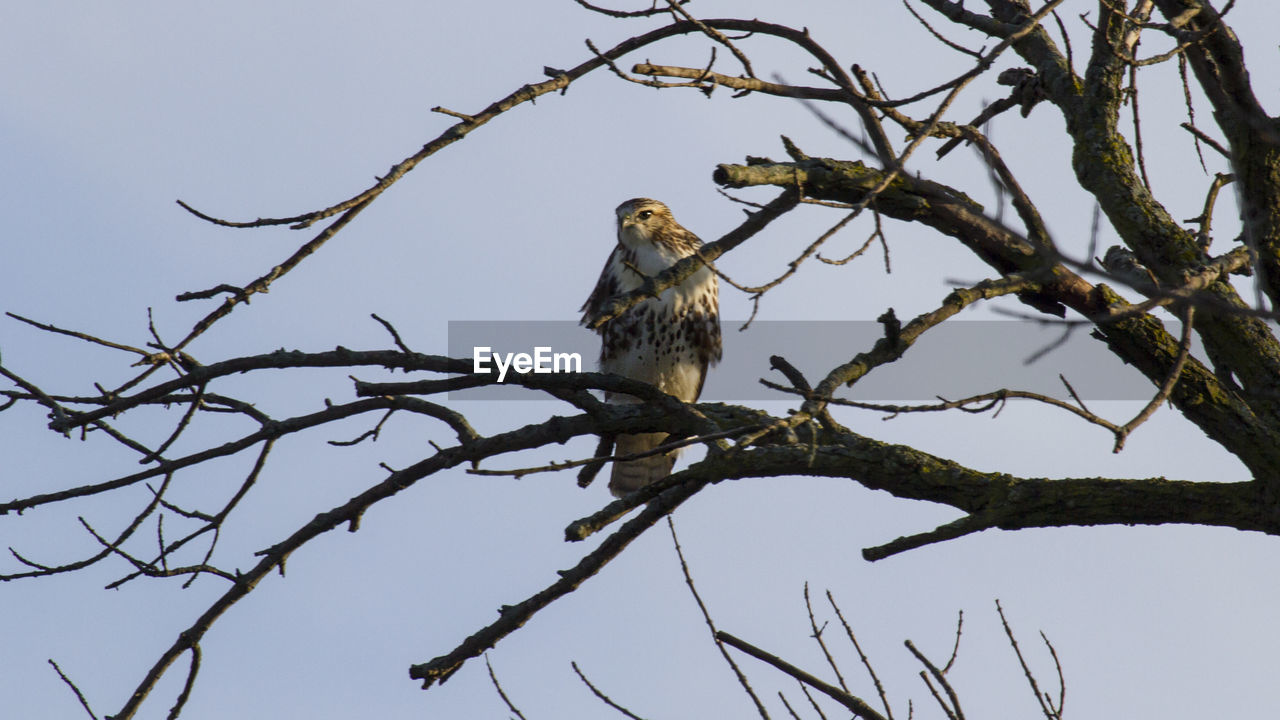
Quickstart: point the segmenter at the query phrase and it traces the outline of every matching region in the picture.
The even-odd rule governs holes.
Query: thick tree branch
[[[737,454],[724,454],[704,462],[713,467],[705,471],[728,479],[798,475],[851,478],[866,487],[886,491],[903,499],[924,500],[950,505],[977,518],[954,527],[962,532],[937,539],[946,539],[989,527],[1010,530],[1016,529],[1121,524],[1191,524],[1226,527],[1277,534],[1280,530],[1280,512],[1264,502],[1261,486],[1251,482],[1223,483],[1185,481],[1162,478],[1136,479],[1094,478],[1020,478],[998,472],[984,473],[910,447],[882,443],[853,433],[830,431],[815,449],[798,444],[759,447]]]
[[[1096,197],[1112,225],[1143,265],[1151,269],[1162,284],[1177,285],[1183,275],[1195,271],[1209,259],[1195,234],[1181,227],[1141,181],[1132,151],[1119,126],[1127,66],[1117,49],[1122,47],[1134,26],[1131,20],[1106,8],[1105,2],[1094,35],[1091,57],[1083,81],[1073,75],[1048,39],[1033,34],[1015,46],[1020,56],[1035,67],[1048,100],[1061,110],[1073,143],[1073,165],[1078,183]],[[1223,373],[1229,372],[1240,380],[1242,401],[1269,424],[1280,427],[1280,345],[1264,322],[1249,316],[1249,309],[1229,283],[1219,282],[1205,291],[1228,312],[1201,313],[1196,329],[1208,352]],[[1266,183],[1280,160],[1261,144],[1247,145],[1249,158],[1259,171],[1256,181],[1272,199],[1257,196],[1258,218],[1280,218],[1274,183]],[[1224,25],[1220,32],[1204,33],[1203,41],[1187,51],[1218,42],[1225,64],[1232,64],[1235,51],[1230,48],[1233,37]],[[1164,0],[1158,4],[1171,19],[1194,5],[1209,12],[1201,3]],[[1208,20],[1186,20],[1190,32],[1204,32]],[[1226,120],[1219,118],[1238,158],[1241,152]],[[1280,248],[1280,226],[1272,230],[1258,230],[1262,238],[1271,232]],[[1256,124],[1238,123],[1237,131],[1257,133]],[[1251,240],[1256,246],[1265,248],[1266,240]],[[1266,264],[1265,251],[1260,253],[1259,264]],[[1246,201],[1251,196],[1242,186]]]
[[[1280,122],[1265,111],[1254,93],[1240,40],[1210,3],[1199,0],[1158,0],[1156,4],[1167,18],[1193,13],[1186,22],[1184,34],[1196,40],[1187,49],[1186,53],[1199,84],[1214,107],[1214,116],[1230,147],[1233,169],[1239,181],[1246,240],[1256,253],[1260,278],[1273,306],[1280,306],[1280,191],[1275,180],[1280,163]]]
[[[1088,318],[1098,320],[1097,331],[1119,357],[1132,364],[1157,385],[1164,382],[1177,357],[1179,342],[1150,315],[1111,317],[1129,305],[1104,285],[1094,286],[1017,233],[985,215],[981,206],[964,194],[941,184],[900,175],[876,199],[880,213],[899,220],[920,222],[960,241],[988,264],[1004,274],[1021,273],[1035,279],[1043,302],[1059,302]],[[1214,439],[1239,456],[1261,482],[1280,482],[1280,430],[1200,363],[1191,359],[1171,397],[1178,409]],[[811,157],[801,162],[718,166],[715,181],[732,188],[765,184],[800,189],[809,197],[853,204],[881,183],[883,173],[859,163]],[[1249,336],[1257,345],[1243,340],[1236,353],[1266,352],[1273,340],[1260,319],[1227,317],[1222,323],[1255,322],[1262,334]],[[1205,276],[1217,280],[1210,288],[1229,288],[1217,270]],[[1280,383],[1280,374],[1266,381],[1272,385]],[[1224,296],[1217,293],[1210,296],[1217,302]],[[1197,317],[1197,328],[1203,321],[1204,312]],[[1271,401],[1280,397],[1280,389]]]

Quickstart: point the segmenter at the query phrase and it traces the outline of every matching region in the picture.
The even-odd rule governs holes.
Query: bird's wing
[[[579,324],[586,325],[599,315],[605,302],[619,293],[617,274],[614,270],[615,265],[620,263],[619,255],[621,250],[621,246],[615,246],[608,258],[592,291],[580,309],[583,314]],[[597,328],[597,332],[603,332],[603,328]]]

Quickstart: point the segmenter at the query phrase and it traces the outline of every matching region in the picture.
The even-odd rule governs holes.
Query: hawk
[[[598,328],[602,340],[599,364],[602,371],[646,382],[686,403],[696,401],[701,393],[709,366],[721,359],[721,338],[718,308],[718,281],[711,269],[704,266],[681,283],[637,304]],[[615,296],[637,289],[646,277],[655,276],[682,259],[694,255],[702,244],[698,237],[676,222],[666,204],[645,197],[628,200],[616,208],[617,242],[592,292],[582,308],[584,325],[598,317],[605,303]],[[613,464],[609,488],[617,498],[670,475],[678,450]],[[621,456],[649,451],[662,444],[668,435],[659,432],[617,436],[616,453]],[[606,393],[607,403],[635,403],[641,401],[630,395]]]

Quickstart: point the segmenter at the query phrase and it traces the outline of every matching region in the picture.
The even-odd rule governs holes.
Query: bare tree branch
[[[484,656],[486,666],[491,681],[495,689],[508,708],[512,712],[521,720],[527,720],[523,713],[518,709],[510,699],[501,686],[486,653]]]
[[[626,708],[618,704],[593,685],[586,677],[579,667],[576,662],[571,662],[572,668],[585,685],[603,702],[613,709],[617,710],[626,717],[636,720],[644,720],[640,716],[636,715]]]
[[[724,631],[717,631],[716,636],[718,640],[774,667],[805,685],[821,692],[834,700],[853,713],[857,717],[867,720],[885,720],[882,716],[858,697],[852,695],[837,687],[823,681],[779,658]]]
[[[759,698],[755,693],[746,677],[727,651],[717,635],[717,629],[706,606],[697,591],[678,539],[672,518],[668,514],[667,522],[686,585],[695,601],[714,640],[722,656],[733,672],[739,684],[750,698],[755,706],[762,720],[769,720],[770,716]]]
[[[72,690],[80,704],[87,714],[94,720],[98,720],[98,717],[92,710],[83,694],[76,684],[66,675],[54,660],[50,659],[48,661],[63,682]]]

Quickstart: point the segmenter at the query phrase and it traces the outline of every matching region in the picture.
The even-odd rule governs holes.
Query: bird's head
[[[663,229],[672,226],[675,222],[669,209],[663,203],[647,198],[637,198],[626,201],[617,207],[616,212],[618,227],[618,239],[620,243],[635,248],[655,241],[655,236],[659,235]]]

